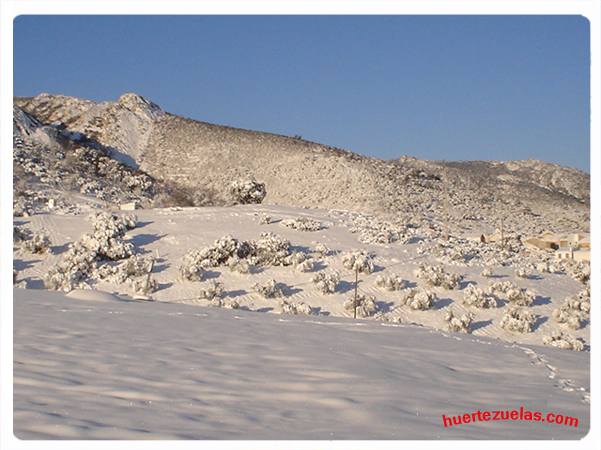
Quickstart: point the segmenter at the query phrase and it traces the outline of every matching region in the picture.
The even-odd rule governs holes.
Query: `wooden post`
[[[356,275],[355,281],[354,298],[353,306],[354,314],[354,319],[356,319],[357,305],[357,300],[358,280],[358,268],[356,265],[355,269]]]

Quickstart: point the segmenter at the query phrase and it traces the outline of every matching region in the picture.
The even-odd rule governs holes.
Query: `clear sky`
[[[58,93],[98,100],[115,100],[122,92],[138,92],[173,113],[208,122],[291,135],[387,159],[408,155],[429,159],[459,160],[480,159],[541,159],[589,171],[589,23],[580,16],[162,16],[23,16],[16,18],[14,33],[14,95],[28,96],[43,92]]]

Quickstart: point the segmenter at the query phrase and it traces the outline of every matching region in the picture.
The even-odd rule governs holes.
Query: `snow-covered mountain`
[[[67,130],[78,133],[102,145],[113,158],[185,192],[190,202],[198,205],[223,204],[227,201],[227,188],[234,179],[254,178],[266,184],[267,194],[264,203],[292,206],[346,209],[388,215],[400,222],[446,224],[457,231],[474,228],[495,229],[503,218],[506,230],[522,234],[533,234],[547,229],[559,231],[588,230],[590,176],[580,171],[534,160],[501,162],[471,161],[460,162],[428,161],[405,157],[394,160],[382,160],[297,138],[235,128],[193,120],[164,112],[160,107],[137,94],[123,94],[116,102],[95,102],[65,96],[44,94],[29,98],[15,98],[15,104],[35,120],[46,124],[60,122]]]

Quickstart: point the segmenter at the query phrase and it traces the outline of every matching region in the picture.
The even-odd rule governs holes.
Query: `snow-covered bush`
[[[389,274],[385,275],[378,275],[375,280],[376,286],[389,291],[396,291],[404,289],[407,287],[407,281],[402,279],[399,275],[395,274]]]
[[[520,278],[529,278],[531,275],[529,271],[526,267],[520,266],[522,267],[518,267],[515,272],[516,276]]]
[[[14,225],[13,228],[13,244],[19,244],[24,241],[26,241],[30,239],[32,234],[30,230],[24,227]]]
[[[315,252],[321,257],[325,257],[329,255],[331,251],[325,244],[321,243],[317,243],[315,247]]]
[[[504,329],[511,332],[528,333],[533,331],[533,328],[537,318],[535,314],[523,308],[513,306],[508,309],[501,318],[499,325]]]
[[[552,317],[559,323],[564,324],[573,329],[579,329],[584,325],[589,316],[590,308],[590,291],[585,289],[576,296],[570,296],[566,298],[563,304],[552,312]]]
[[[148,274],[147,276],[137,279],[132,280],[131,283],[132,289],[135,294],[147,297],[158,289],[158,283]]]
[[[427,310],[431,308],[434,304],[434,302],[437,298],[436,294],[430,291],[420,288],[411,288],[403,291],[402,300],[401,298],[402,303],[408,306],[414,310]]]
[[[277,266],[284,265],[290,265],[292,262],[286,258],[291,254],[289,241],[273,233],[268,232],[266,233],[261,233],[260,238],[254,242],[254,259],[258,265],[273,265]]]
[[[212,300],[216,298],[223,298],[224,294],[224,290],[222,282],[214,281],[214,280],[207,283],[206,287],[200,290],[199,295],[199,299]]]
[[[372,316],[379,311],[379,307],[375,300],[375,297],[372,295],[357,294],[356,304],[354,297],[349,298],[344,302],[343,306],[345,310],[352,312],[356,309],[357,316],[363,318]]]
[[[589,282],[590,278],[590,265],[580,262],[569,265],[569,272],[572,277],[573,278],[578,281],[585,284]]]
[[[294,266],[297,271],[304,272],[311,272],[316,269],[315,268],[315,261],[312,259],[306,259],[306,260]]]
[[[201,262],[205,260],[200,259],[198,252],[193,250],[186,254],[183,258],[182,263],[179,268],[179,275],[182,280],[195,281],[202,281],[205,271]]]
[[[444,319],[447,325],[448,331],[452,332],[456,332],[471,333],[470,327],[472,322],[475,317],[473,313],[462,314],[461,316],[455,314],[452,309],[448,309],[445,315]]]
[[[498,282],[494,282],[489,284],[488,289],[487,288],[488,293],[493,294],[498,296],[505,295],[509,290],[516,289],[520,288],[510,281],[500,281]]]
[[[22,242],[22,248],[27,251],[34,254],[38,254],[49,253],[51,244],[50,240],[47,234],[43,232],[37,233],[32,233],[31,238]]]
[[[231,183],[229,191],[233,201],[238,204],[260,204],[266,196],[266,189],[264,183],[259,183],[253,180],[236,180]]]
[[[322,224],[318,221],[305,217],[299,217],[297,218],[289,219],[285,219],[280,222],[282,226],[301,231],[318,231],[323,228]]]
[[[354,251],[345,253],[342,258],[342,263],[345,268],[353,271],[357,271],[362,273],[369,274],[375,270],[375,266],[373,260],[373,255],[366,251],[362,250],[360,251]]]
[[[584,344],[583,340],[579,338],[575,338],[568,334],[558,330],[551,333],[551,334],[543,337],[543,344],[553,346],[562,349],[566,349],[571,350],[580,351],[584,350]]]
[[[130,216],[118,216],[102,212],[91,216],[94,232],[85,234],[76,242],[72,243],[60,262],[51,268],[44,277],[44,283],[48,289],[69,291],[79,286],[92,275],[98,263],[103,261],[119,260],[133,256],[134,245],[123,240],[126,231],[135,225],[135,220]]]
[[[446,272],[442,265],[436,266],[420,264],[418,268],[413,272],[418,279],[422,279],[428,286],[439,286],[448,289],[454,289],[458,287],[461,280],[462,280],[462,276],[458,274]]]
[[[468,306],[479,308],[493,308],[497,307],[497,301],[496,297],[492,294],[485,292],[480,288],[470,283],[463,291],[463,298],[462,303]]]
[[[152,272],[154,264],[154,258],[142,256],[143,255],[134,254],[119,265],[104,264],[94,271],[94,275],[98,278],[119,284],[129,281],[131,283],[133,278],[147,275]]]
[[[229,261],[228,265],[230,269],[232,272],[236,272],[242,274],[246,274],[250,273],[251,269],[251,266],[248,261],[244,259],[240,259],[236,257],[237,258],[231,258]]]
[[[253,286],[253,289],[264,297],[267,298],[276,298],[283,297],[284,295],[281,285],[275,281],[276,280],[271,279],[262,284],[258,283]]]
[[[310,305],[303,302],[293,302],[283,299],[279,302],[279,309],[280,313],[284,314],[301,315],[309,315],[313,314],[313,310]]]
[[[312,278],[312,282],[316,284],[317,289],[324,294],[328,294],[335,293],[337,287],[340,280],[340,276],[338,272],[334,271],[329,273],[319,272]]]
[[[269,215],[265,213],[261,213],[259,217],[259,224],[265,225],[266,224],[270,224],[272,220],[272,217]]]
[[[508,290],[505,294],[508,301],[512,304],[518,306],[531,306],[535,299],[536,295],[528,289],[522,288],[513,288]]]
[[[492,268],[488,267],[486,267],[482,270],[481,275],[481,276],[489,278],[493,276],[493,273]]]

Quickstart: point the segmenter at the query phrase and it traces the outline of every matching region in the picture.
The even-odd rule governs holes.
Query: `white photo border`
[[[575,449],[598,449],[601,445],[600,384],[600,309],[601,289],[600,285],[601,237],[598,233],[601,219],[600,200],[601,141],[599,132],[601,123],[600,108],[600,36],[601,2],[597,0],[506,0],[502,1],[472,0],[441,0],[437,1],[421,0],[291,0],[234,0],[179,1],[159,0],[68,0],[60,1],[0,0],[0,55],[2,72],[0,78],[0,146],[3,150],[0,160],[0,221],[3,239],[0,240],[0,346],[0,446],[4,449],[75,449],[126,448],[130,449],[162,448],[185,449],[196,448],[262,450],[287,448],[319,450],[326,449],[394,449],[402,445],[417,449],[444,445],[445,449],[463,449],[487,447],[505,449],[507,441],[350,441],[106,441],[55,440],[51,441],[20,440],[13,435],[13,362],[12,253],[8,238],[12,233],[12,181],[12,152],[7,152],[12,145],[13,61],[13,20],[20,15],[98,14],[117,15],[176,15],[185,14],[204,15],[211,14],[272,15],[295,14],[320,15],[346,14],[353,15],[565,15],[581,15],[588,19],[590,26],[591,69],[590,88],[591,97],[590,112],[591,125],[590,154],[591,190],[591,242],[592,246],[591,279],[592,298],[591,325],[591,409],[589,434],[579,441],[553,441],[543,440],[513,441],[511,445],[544,450],[568,447]]]

